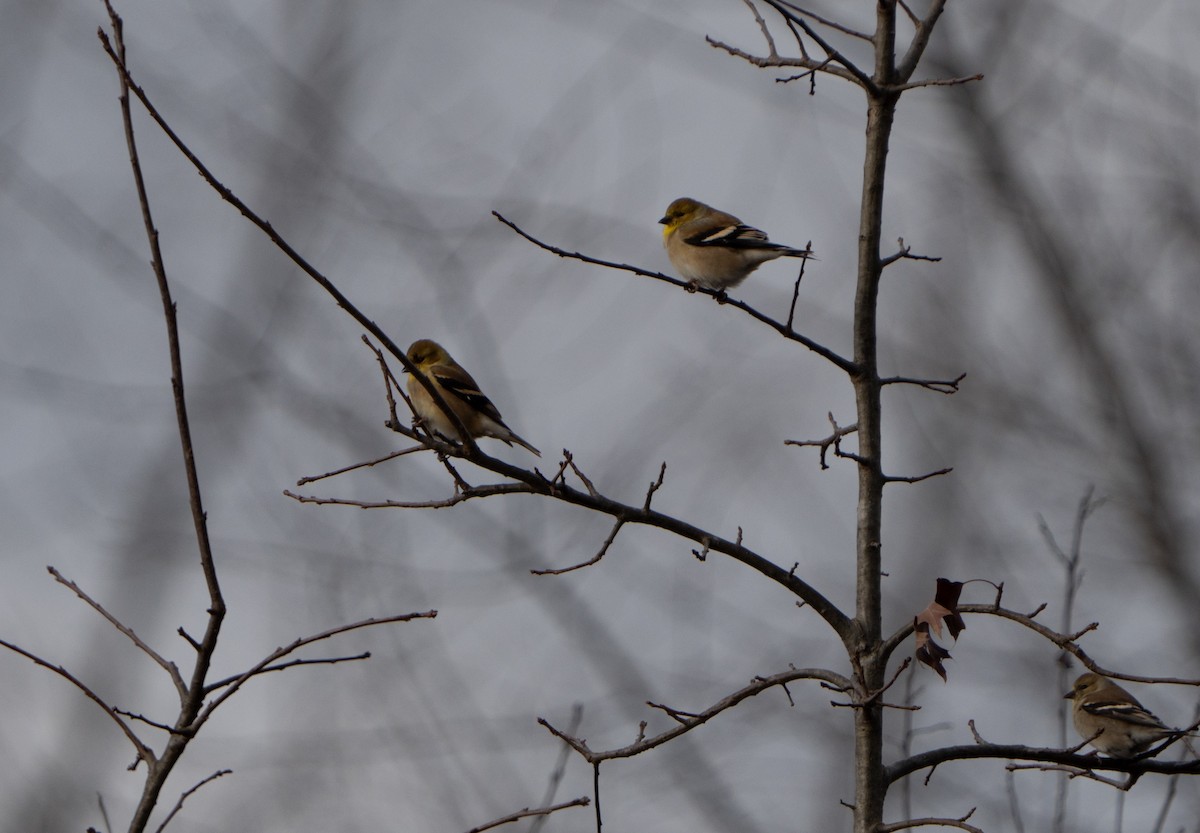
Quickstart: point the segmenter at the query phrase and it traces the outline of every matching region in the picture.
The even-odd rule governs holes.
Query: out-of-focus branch
[[[1057,558],[1064,570],[1063,605],[1061,628],[1062,632],[1071,632],[1076,594],[1082,582],[1082,538],[1085,525],[1090,515],[1105,501],[1093,499],[1094,488],[1089,485],[1080,501],[1075,516],[1069,552],[1060,547],[1047,522],[1039,514],[1038,521],[1039,529],[1051,553]],[[1055,809],[1053,816],[1053,833],[1063,833],[1066,829],[1068,779],[1056,779]],[[1059,658],[1057,673],[1059,690],[1068,691],[1070,665],[1068,652],[1062,652]],[[1060,709],[1058,715],[1058,742],[1065,747],[1068,737],[1068,709]]]

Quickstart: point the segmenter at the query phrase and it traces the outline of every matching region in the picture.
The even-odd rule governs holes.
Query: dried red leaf
[[[914,617],[914,629],[916,645],[915,655],[919,661],[933,669],[945,681],[947,677],[942,661],[951,658],[950,653],[933,640],[933,635],[941,636],[943,623],[954,641],[965,628],[965,623],[957,609],[963,583],[938,577],[936,586],[935,599],[922,611]]]

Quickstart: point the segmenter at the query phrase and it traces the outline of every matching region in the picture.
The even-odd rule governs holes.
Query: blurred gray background
[[[544,450],[543,472],[565,447],[604,493],[637,504],[665,459],[668,477],[654,504],[788,565],[838,603],[852,605],[855,475],[850,463],[820,471],[814,451],[783,446],[853,421],[852,388],[832,365],[710,298],[542,253],[494,221],[493,209],[564,249],[668,271],[656,221],[672,197],[693,195],[820,255],[802,284],[798,329],[848,355],[865,104],[857,89],[829,78],[788,84],[706,45],[705,34],[759,54],[765,47],[748,8],[736,0],[303,2],[121,1],[131,69],[167,119],[209,166],[399,343],[435,337],[476,376],[516,431]],[[169,782],[163,805],[218,767],[235,772],[192,796],[172,831],[460,831],[541,801],[560,746],[535,720],[566,726],[576,703],[592,749],[631,743],[643,718],[658,732],[671,723],[644,700],[696,712],[759,675],[812,664],[847,670],[837,639],[790,595],[727,558],[696,562],[687,541],[627,526],[600,565],[558,578],[528,573],[590,558],[611,527],[607,518],[525,496],[426,512],[303,506],[281,495],[300,478],[379,456],[407,444],[388,430],[380,373],[352,320],[195,174],[135,104],[140,149],[178,312],[199,470],[229,612],[213,675],[232,675],[293,638],[360,618],[438,608],[439,618],[349,635],[305,654],[373,652],[367,663],[293,670],[257,680],[220,709]],[[982,1],[948,4],[921,76],[986,74],[983,83],[906,94],[891,148],[884,235],[943,262],[902,262],[887,270],[879,307],[884,373],[967,379],[956,397],[890,387],[885,394],[885,470],[898,475],[954,466],[953,475],[885,493],[885,622],[897,629],[930,600],[936,576],[1004,581],[1008,605],[1062,624],[1063,573],[1038,532],[1039,514],[1065,546],[1084,490],[1108,499],[1084,531],[1085,576],[1073,623],[1101,622],[1082,644],[1101,663],[1133,673],[1200,677],[1200,571],[1196,562],[1200,395],[1198,380],[1197,4]],[[177,701],[165,675],[45,572],[52,563],[180,665],[192,654],[175,629],[202,630],[206,597],[194,545],[171,400],[164,326],[128,165],[113,70],[94,33],[107,20],[100,2],[0,2],[0,233],[6,300],[0,307],[2,638],[63,664],[120,707],[169,721]],[[606,830],[836,830],[849,826],[850,715],[813,683],[757,697],[676,743],[601,769]],[[7,651],[0,655],[0,800],[7,830],[78,830],[101,825],[96,796],[123,830],[143,782],[127,743],[98,709],[60,679]],[[968,718],[992,741],[1055,746],[1063,703],[1055,649],[1008,622],[972,616],[943,683],[925,668],[915,671],[914,749],[969,742]],[[911,779],[911,813],[973,817],[987,831],[1015,829],[1002,762],[966,762]],[[448,497],[443,471],[425,455],[302,487],[302,493],[370,500]],[[1115,829],[1116,792],[1082,781],[1070,785],[1068,829]],[[1021,772],[1012,781],[1026,830],[1047,830],[1058,776]],[[794,272],[770,263],[732,294],[785,319]],[[1125,830],[1150,830],[1168,785],[1147,777],[1124,799]],[[1161,686],[1134,692],[1169,723],[1189,721],[1195,691]],[[1194,781],[1181,784],[1165,830],[1195,830],[1200,801]],[[591,769],[572,757],[556,800],[590,794]],[[873,3],[823,3],[822,13],[869,29]],[[592,830],[591,809],[556,814],[545,830]],[[904,817],[904,787],[889,795],[889,819]],[[525,465],[533,458],[492,442],[488,450]],[[990,601],[984,585],[969,585],[963,601]],[[894,713],[892,760],[905,736]]]

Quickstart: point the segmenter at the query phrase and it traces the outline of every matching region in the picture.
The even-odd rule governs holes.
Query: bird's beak
[[[669,223],[669,219],[667,216],[663,216],[658,222],[660,224],[666,225]]]
[[[1062,699],[1074,699],[1075,693],[1074,691],[1070,691],[1064,695]]]

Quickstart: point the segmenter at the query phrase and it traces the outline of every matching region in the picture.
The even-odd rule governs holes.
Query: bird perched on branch
[[[1072,709],[1073,722],[1079,734],[1104,755],[1116,758],[1127,758],[1137,756],[1159,742],[1173,736],[1183,736],[1189,734],[1169,727],[1142,706],[1129,692],[1105,677],[1091,672],[1080,675],[1064,698],[1073,700]]]
[[[505,425],[497,408],[480,390],[478,385],[468,372],[452,358],[442,346],[428,338],[413,342],[406,353],[407,357],[432,384],[472,438],[488,436],[499,439],[510,445],[517,443],[540,457],[538,449],[514,433]],[[410,375],[406,385],[414,410],[429,431],[451,441],[461,441],[461,435],[452,418],[435,402],[434,398],[415,376]]]
[[[718,292],[737,286],[762,263],[781,257],[809,258],[813,256],[811,249],[798,249],[770,242],[765,232],[744,224],[736,217],[690,198],[679,198],[672,202],[659,222],[664,225],[664,245],[672,265],[692,286],[702,286]]]

